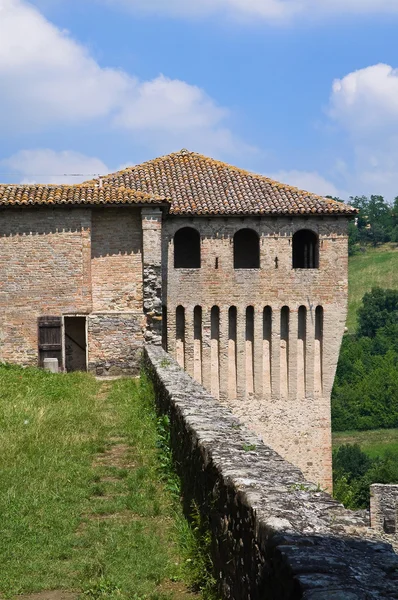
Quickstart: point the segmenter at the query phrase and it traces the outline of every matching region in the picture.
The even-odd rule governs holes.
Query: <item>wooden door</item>
[[[44,358],[58,358],[59,369],[62,370],[63,366],[62,361],[62,317],[57,317],[47,316],[45,317],[39,317],[38,322],[38,336],[39,358],[39,366],[43,368]]]

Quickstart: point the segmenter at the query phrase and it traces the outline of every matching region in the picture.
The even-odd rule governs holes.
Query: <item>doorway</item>
[[[87,371],[87,345],[86,322],[86,317],[64,317],[64,332],[65,354],[65,366],[67,372],[80,371]]]

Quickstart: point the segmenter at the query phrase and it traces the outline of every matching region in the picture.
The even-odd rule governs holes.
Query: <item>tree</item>
[[[370,292],[366,293],[363,298],[362,305],[358,311],[358,335],[363,336],[374,337],[378,329],[398,322],[398,290],[393,290],[378,288],[373,288]]]

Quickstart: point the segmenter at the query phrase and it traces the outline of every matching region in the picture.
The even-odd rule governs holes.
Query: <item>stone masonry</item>
[[[370,505],[371,519],[371,526],[377,530],[377,531],[396,536],[398,542],[398,485],[391,485],[373,484],[370,489],[371,491],[371,501]]]
[[[191,514],[193,502],[198,507],[203,520],[209,526],[212,536],[211,549],[215,573],[223,600],[377,600],[398,598],[398,558],[389,544],[380,541],[361,516],[345,509],[327,494],[305,479],[300,470],[286,461],[251,432],[226,408],[219,405],[215,399],[186,373],[162,349],[151,346],[145,349],[145,366],[154,384],[156,401],[160,413],[169,415],[172,451],[182,484],[182,493],[187,514]]]

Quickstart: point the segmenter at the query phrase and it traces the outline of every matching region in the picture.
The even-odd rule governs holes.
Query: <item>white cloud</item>
[[[291,185],[300,189],[304,190],[323,196],[328,196],[339,197],[342,199],[347,199],[349,195],[346,191],[340,190],[331,182],[315,171],[310,172],[297,170],[291,170],[289,171],[282,171],[269,175],[272,179]]]
[[[356,135],[367,135],[371,132],[376,132],[385,127],[389,127],[393,124],[398,127],[398,70],[386,64],[377,64],[351,73],[340,79],[336,79],[333,84],[330,113],[333,118]]]
[[[382,194],[390,199],[398,195],[398,69],[386,64],[377,64],[356,71],[334,81],[330,101],[329,115],[346,135],[353,149],[353,169],[345,169],[345,181],[354,194]]]
[[[1,171],[5,168],[12,172],[14,180],[17,179],[22,183],[59,183],[63,184],[70,183],[79,183],[91,178],[95,175],[106,174],[111,170],[98,158],[86,156],[77,152],[67,151],[58,152],[48,149],[36,149],[34,150],[23,150],[6,159],[0,161]]]
[[[227,110],[219,106],[201,89],[182,81],[170,79],[162,75],[150,81],[143,81],[121,70],[101,67],[85,48],[64,31],[60,30],[52,24],[35,8],[24,0],[0,0],[0,126],[4,130],[42,130],[55,124],[70,125],[84,124],[97,121],[102,128],[113,127],[137,133],[143,138],[147,135],[153,148],[173,146],[177,150],[176,144],[195,147],[197,143],[202,145],[201,150],[233,152],[237,142],[225,124],[228,114]]]
[[[113,6],[117,3],[121,6],[135,12],[142,12],[194,18],[201,17],[218,13],[224,16],[231,16],[241,18],[259,18],[269,21],[286,21],[295,17],[320,18],[331,15],[389,13],[398,14],[398,4],[396,0],[188,0],[99,0]]]

